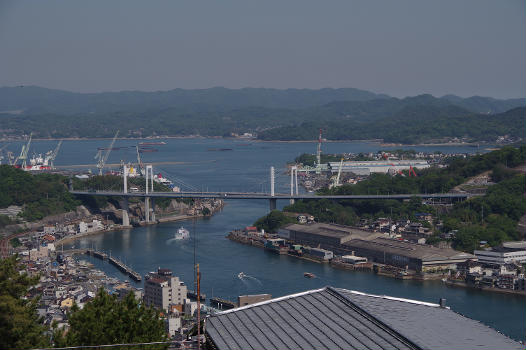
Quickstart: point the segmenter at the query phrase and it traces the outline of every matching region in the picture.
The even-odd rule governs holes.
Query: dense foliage
[[[302,164],[305,166],[313,166],[316,162],[316,155],[312,154],[307,154],[305,153],[295,158],[294,162],[298,164]],[[341,156],[336,155],[324,154],[322,152],[320,159],[321,163],[324,164],[324,163],[340,161],[341,157]]]
[[[75,304],[69,315],[69,329],[66,333],[56,329],[53,337],[56,347],[133,343],[160,342],[168,340],[165,330],[164,321],[160,316],[158,311],[137,302],[132,292],[123,299],[119,301],[115,295],[110,295],[101,288],[94,299],[89,302],[81,309]],[[167,344],[156,345],[119,347],[121,349],[167,349]]]
[[[31,287],[38,283],[39,276],[30,277],[26,274],[19,274],[19,262],[17,256],[12,256],[8,258],[0,260],[0,349],[26,349],[49,346],[49,341],[45,334],[46,328],[40,324],[36,309],[36,300],[24,298]]]
[[[446,138],[465,138],[470,141],[495,141],[497,136],[508,135],[516,138],[523,137],[526,132],[526,127],[524,120],[526,109],[521,107],[496,115],[474,114],[454,106],[439,107],[422,105],[423,106],[412,106],[405,108],[394,115],[385,117],[379,119],[375,118],[370,120],[360,121],[355,118],[337,119],[329,119],[321,117],[316,120],[306,121],[299,125],[277,127],[260,132],[257,137],[264,140],[313,140],[319,128],[324,128],[324,137],[331,140],[347,140],[382,139],[386,142],[392,142],[409,144],[427,142],[439,142]]]
[[[9,216],[5,215],[0,215],[0,228],[2,228],[6,226],[14,223],[14,222]]]
[[[333,223],[345,225],[356,225],[361,218],[370,219],[380,217],[390,217],[394,220],[402,218],[415,220],[414,214],[420,212],[435,212],[431,206],[423,205],[421,200],[415,197],[409,201],[387,200],[361,200],[357,201],[345,200],[331,201],[333,200],[306,200],[298,201],[294,204],[284,208],[284,211],[299,213],[308,213],[312,215],[320,222]]]
[[[259,230],[263,229],[267,232],[276,232],[278,228],[289,223],[296,222],[296,218],[291,217],[287,216],[278,210],[273,210],[267,215],[257,220],[254,224]]]
[[[67,178],[63,176],[54,174],[32,174],[8,165],[0,165],[0,208],[4,208],[12,205],[24,206],[23,210],[19,215],[29,221],[39,220],[46,216],[66,212],[75,209],[80,204],[67,190],[66,184]]]
[[[452,243],[456,248],[467,251],[472,251],[479,246],[479,241],[487,241],[489,245],[495,246],[504,241],[523,239],[517,229],[517,223],[521,216],[526,214],[526,203],[524,199],[526,192],[526,177],[522,174],[517,174],[488,188],[487,193],[482,197],[456,204],[453,209],[444,220],[444,227],[445,231],[458,230]]]

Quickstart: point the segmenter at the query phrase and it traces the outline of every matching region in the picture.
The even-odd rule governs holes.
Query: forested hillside
[[[263,140],[311,140],[316,138],[320,128],[324,130],[324,137],[331,140],[383,139],[387,142],[404,143],[414,143],[432,140],[438,142],[454,138],[461,138],[465,141],[494,141],[499,136],[508,135],[516,140],[526,134],[524,119],[526,102],[522,100],[497,100],[486,98],[461,99],[456,97],[436,98],[430,95],[423,95],[399,99],[355,89],[287,90],[263,89],[250,89],[232,90],[221,88],[198,90],[176,90],[156,93],[132,92],[97,94],[78,94],[32,87],[0,89],[0,138],[19,138],[32,132],[36,138],[95,137],[110,137],[125,124],[127,130],[121,130],[121,135],[127,137],[171,136],[189,136],[193,135],[223,137],[248,132],[256,135]],[[487,113],[501,110],[503,106],[522,106],[500,114]]]
[[[34,175],[8,165],[0,165],[0,208],[4,208],[12,205],[23,206],[24,210],[20,214],[23,218],[29,221],[39,220],[46,216],[66,212],[75,209],[80,203],[67,190],[66,184],[67,178],[63,176],[54,174],[42,174]]]

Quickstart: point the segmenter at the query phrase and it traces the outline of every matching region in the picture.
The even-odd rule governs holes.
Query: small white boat
[[[246,275],[242,272],[241,271],[238,275],[239,280],[240,279],[244,279],[242,278],[247,277],[247,275]]]
[[[189,238],[189,231],[184,228],[185,227],[180,227],[177,231],[174,238],[177,240],[180,240]]]

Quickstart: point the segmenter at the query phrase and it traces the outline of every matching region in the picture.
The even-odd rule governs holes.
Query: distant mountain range
[[[168,108],[180,108],[184,110],[195,110],[197,106],[205,106],[224,109],[233,108],[256,107],[297,109],[324,105],[332,102],[343,101],[365,101],[385,99],[389,100],[390,96],[353,88],[326,89],[279,89],[257,88],[229,89],[221,87],[189,90],[179,89],[151,92],[132,91],[89,93],[78,93],[32,86],[0,87],[0,111],[15,111],[27,114],[46,113],[69,114],[123,112],[129,111],[134,112]],[[447,95],[437,99],[430,95],[422,95],[408,99],[419,99],[422,103],[425,98],[433,104],[440,103],[457,105],[473,112],[484,113],[500,113],[515,107],[526,106],[526,99],[512,99],[500,100],[488,97],[475,96],[468,98],[463,98],[453,95]]]
[[[133,111],[142,111],[167,108],[195,109],[195,106],[222,108],[264,107],[273,108],[303,108],[321,105],[337,100],[362,101],[380,98],[385,98],[389,96],[352,88],[310,90],[312,89],[289,89],[281,90],[277,89],[257,88],[229,89],[221,87],[189,90],[179,89],[151,92],[131,91],[92,93],[76,93],[33,86],[0,88],[0,111],[22,110],[27,114],[42,113],[99,113]]]
[[[111,137],[117,129],[121,129],[121,135],[131,137],[200,135],[205,136],[225,136],[247,132],[257,134],[259,139],[272,140],[310,140],[316,138],[318,128],[324,129],[324,135],[329,139],[341,140],[356,139],[383,139],[390,142],[410,143],[427,141],[433,139],[460,138],[471,141],[491,141],[500,136],[508,135],[510,139],[518,139],[526,134],[525,123],[526,99],[499,100],[487,97],[462,98],[450,94],[439,98],[427,94],[401,99],[357,89],[290,89],[284,90],[256,88],[236,89],[216,88],[196,90],[175,89],[170,91],[150,92],[129,91],[105,93],[76,93],[30,86],[0,88],[0,138],[15,138],[31,132],[37,137],[48,138],[77,137]]]

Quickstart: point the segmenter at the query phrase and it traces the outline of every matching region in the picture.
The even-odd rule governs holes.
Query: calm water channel
[[[366,292],[414,299],[436,303],[442,296],[453,310],[480,321],[518,340],[525,340],[526,318],[526,298],[448,287],[439,282],[417,282],[396,280],[368,273],[348,272],[286,256],[278,256],[253,247],[243,245],[226,240],[225,236],[230,230],[249,225],[268,212],[268,201],[239,201],[228,201],[223,211],[209,219],[171,223],[137,229],[107,233],[76,241],[72,246],[79,247],[95,247],[117,256],[143,275],[160,267],[171,268],[191,289],[193,285],[193,240],[197,238],[197,257],[202,273],[202,290],[209,296],[218,296],[233,300],[242,294],[270,293],[275,297],[328,285]],[[154,171],[204,190],[241,191],[269,191],[268,173],[271,165],[278,169],[278,190],[287,191],[288,178],[283,173],[286,162],[305,152],[315,153],[315,143],[269,143],[212,139],[168,139],[165,146],[156,146],[160,152],[145,154],[144,160],[155,162],[178,161],[185,164],[156,166]],[[98,147],[105,147],[110,142],[106,140],[91,140],[87,141],[65,141],[55,164],[85,164],[94,163],[93,159]],[[323,151],[328,153],[347,152],[370,152],[388,148],[372,143],[357,142],[353,143],[329,143],[323,145]],[[121,160],[135,161],[135,152],[133,148],[124,148],[111,154],[109,163],[117,163]],[[476,152],[476,147],[414,147],[421,151],[464,152]],[[190,230],[192,238],[184,242],[177,242],[172,239],[176,230],[182,225]],[[110,275],[125,279],[115,268],[92,258],[93,263]],[[41,152],[54,148],[56,141],[33,142],[32,151]],[[119,140],[114,147],[133,146],[136,142],[129,140]],[[305,271],[313,272],[318,278],[307,279],[302,276]],[[236,276],[242,271],[250,277],[241,280]],[[10,148],[19,150],[18,144],[13,144]],[[232,149],[227,151],[216,151],[222,148]],[[277,203],[282,206],[287,203]]]

